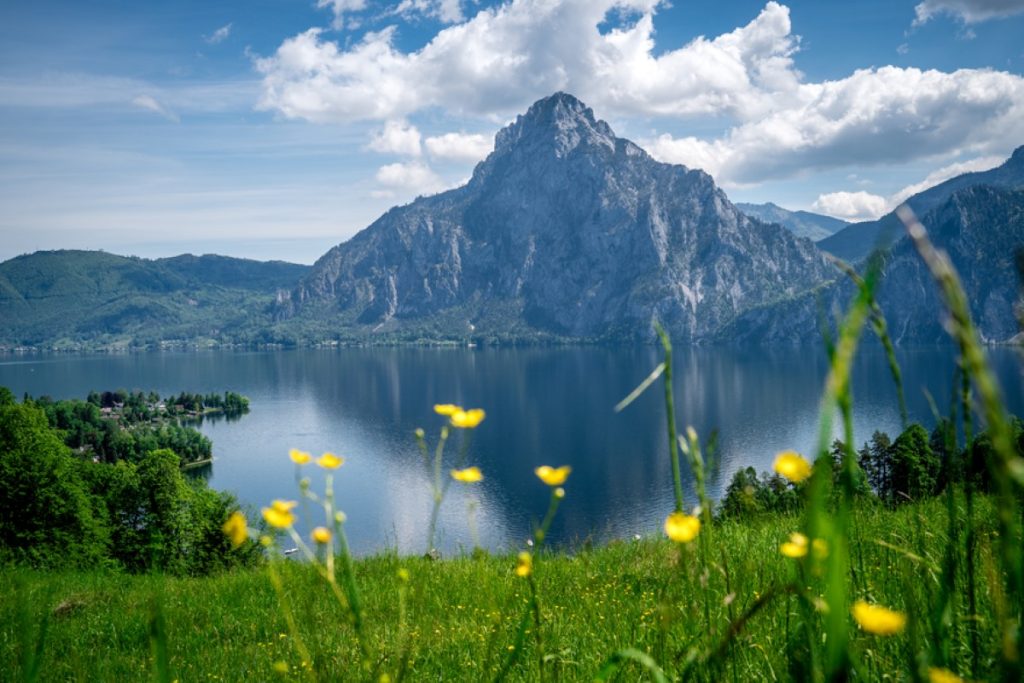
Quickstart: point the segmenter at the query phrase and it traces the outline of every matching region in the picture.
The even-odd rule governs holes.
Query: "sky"
[[[42,249],[95,249],[146,257],[207,253],[309,263],[398,204],[462,184],[492,148],[494,134],[536,100],[561,90],[578,96],[620,136],[634,140],[659,160],[707,170],[734,201],[767,202],[859,221],[879,216],[913,193],[961,172],[995,167],[1024,140],[1024,0],[898,0],[769,2],[702,0],[182,0],[176,2],[13,0],[0,4],[0,260]]]

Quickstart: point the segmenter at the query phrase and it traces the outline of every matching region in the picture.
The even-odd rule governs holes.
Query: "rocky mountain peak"
[[[526,146],[533,149],[548,148],[558,157],[563,157],[581,145],[603,147],[615,151],[615,135],[606,122],[596,119],[592,110],[574,96],[563,92],[558,92],[534,103],[525,114],[517,116],[516,120],[497,134],[495,148],[497,154],[507,153],[514,148]]]
[[[1010,158],[1008,163],[1011,163],[1015,165],[1024,166],[1024,145],[1023,145],[1016,148],[1012,154]]]

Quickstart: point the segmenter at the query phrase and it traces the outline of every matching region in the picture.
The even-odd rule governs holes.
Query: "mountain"
[[[477,166],[467,185],[392,209],[348,241],[328,251],[274,312],[280,324],[313,336],[343,333],[377,338],[532,339],[565,338],[599,340],[650,338],[652,319],[662,320],[679,342],[709,339],[741,311],[803,290],[835,275],[813,244],[778,226],[749,217],[736,208],[705,172],[658,162],[630,141],[616,137],[610,127],[574,96],[560,92],[539,101],[497,134],[494,151]]]
[[[796,235],[815,241],[823,240],[850,225],[847,221],[823,215],[805,211],[790,211],[770,202],[762,204],[738,203],[734,205],[747,215],[767,223],[777,223],[788,229]]]
[[[281,262],[263,262],[209,255],[203,256],[184,255],[165,259],[151,260],[92,251],[47,251],[16,257],[0,264],[0,346],[42,346],[66,348],[154,344],[163,340],[249,340],[245,335],[260,325],[259,311],[266,309],[274,300],[277,290],[292,288],[310,267]],[[270,324],[269,317],[264,313],[262,325]]]
[[[954,192],[968,187],[982,185],[1013,189],[1024,187],[1024,145],[1016,149],[1008,160],[999,167],[985,171],[962,174],[912,196],[906,202],[917,215],[921,216],[948,200]],[[893,212],[875,221],[853,224],[832,236],[819,242],[819,248],[852,263],[862,260],[877,246],[886,245],[899,238],[903,231],[902,225]]]
[[[983,339],[988,342],[1008,342],[1021,331],[1015,313],[1020,282],[1015,263],[1015,253],[1024,246],[1024,191],[979,185],[956,190],[943,202],[924,214],[921,219],[935,245],[948,253],[961,278],[974,320]],[[944,310],[935,284],[908,236],[897,239],[885,259],[876,297],[886,317],[891,336],[896,343],[932,343],[947,340],[948,336],[943,327]],[[821,313],[847,306],[853,293],[853,287],[844,281],[832,283],[784,302],[747,311],[736,319],[723,334],[723,338],[741,342],[801,344],[820,337],[817,331]]]

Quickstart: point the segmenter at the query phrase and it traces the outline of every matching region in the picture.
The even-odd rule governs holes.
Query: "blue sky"
[[[585,100],[620,135],[635,140],[660,160],[707,169],[735,201],[766,201],[860,220],[887,211],[906,194],[962,171],[992,167],[1024,140],[1024,0],[942,0],[842,2],[730,2],[695,0],[516,0],[505,3],[469,0],[266,0],[141,3],[136,1],[56,2],[40,0],[0,4],[0,259],[39,249],[84,248],[153,257],[192,252],[311,262],[395,205],[463,182],[489,150],[495,131],[539,98],[563,89]]]

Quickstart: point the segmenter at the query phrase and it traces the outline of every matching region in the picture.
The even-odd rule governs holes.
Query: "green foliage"
[[[765,472],[759,477],[753,467],[736,470],[719,505],[718,515],[723,519],[731,520],[748,519],[763,513],[795,512],[801,507],[802,501],[799,490],[791,483],[777,474]]]
[[[701,572],[695,550],[652,537],[572,553],[544,553],[536,569],[537,589],[543,600],[545,644],[551,678],[563,681],[594,681],[613,654],[627,648],[648,654],[671,680],[756,681],[787,680],[787,671],[805,672],[795,680],[813,680],[809,653],[800,654],[800,604],[794,596],[770,590],[791,580],[795,562],[779,555],[779,546],[800,521],[792,514],[764,514],[755,521],[716,523],[714,555],[728,571]],[[312,657],[312,674],[306,678],[266,566],[198,578],[94,572],[31,572],[15,569],[0,573],[0,671],[19,671],[19,630],[33,632],[50,615],[49,633],[40,666],[42,680],[144,680],[158,667],[149,640],[156,596],[162,606],[171,679],[278,681],[273,665],[284,661],[293,677],[329,681],[365,680],[356,667],[362,656],[354,626],[315,569],[309,563],[283,562],[276,566],[302,638]],[[365,637],[380,667],[394,676],[405,658],[405,680],[493,680],[515,638],[519,614],[529,596],[527,581],[513,574],[514,555],[481,555],[436,561],[385,553],[353,563],[363,602]],[[943,500],[935,498],[893,509],[869,505],[855,509],[859,538],[851,544],[851,556],[864,560],[858,578],[878,603],[909,610],[939,588],[938,576],[920,563],[941,556],[948,540]],[[999,633],[993,618],[998,592],[982,572],[977,578],[980,669],[968,675],[972,645],[963,627],[953,637],[948,668],[974,680],[992,680],[998,675]],[[909,633],[884,639],[853,629],[849,646],[865,659],[859,680],[907,680]],[[691,645],[710,635],[716,646],[729,628],[760,602],[733,645],[722,652],[716,669],[686,670]],[[993,506],[989,498],[977,499],[981,542],[975,553],[983,567],[993,562]],[[537,682],[536,648],[532,633],[519,642],[523,650],[504,680]],[[644,681],[649,667],[623,660],[612,681]],[[18,627],[16,595],[29,595],[27,627]],[[929,621],[920,621],[916,638],[925,642],[935,634]],[[955,602],[949,615],[963,624],[968,612],[965,603]],[[812,611],[810,628],[819,640],[824,632],[820,615]],[[702,609],[707,594],[713,633],[707,634]],[[409,582],[398,577],[399,568],[407,569]],[[924,545],[913,545],[920,532]]]
[[[309,267],[279,262],[261,262],[215,256],[185,256],[154,260],[85,251],[51,251],[16,257],[0,264],[0,346],[37,346],[62,349],[117,348],[159,346],[164,343],[252,343],[258,331],[273,324],[268,310],[278,290],[294,288]]]
[[[897,502],[902,496],[916,501],[936,494],[941,464],[940,458],[931,450],[928,433],[920,424],[912,424],[896,439],[891,448],[892,468],[892,499]]]
[[[221,527],[238,505],[233,496],[208,489],[203,481],[184,478],[178,453],[160,445],[168,444],[194,454],[197,441],[209,453],[209,441],[193,430],[173,425],[126,430],[111,420],[102,420],[98,430],[91,429],[100,409],[94,401],[42,401],[44,409],[33,403],[0,405],[0,558],[36,566],[64,568],[107,563],[133,572],[155,570],[179,574],[199,574],[260,561],[260,551],[251,541],[233,550]],[[75,457],[61,439],[87,446],[94,437],[110,458]]]
[[[106,539],[106,529],[95,519],[89,499],[83,490],[74,461],[63,443],[50,429],[42,411],[30,405],[7,404],[0,407],[0,552],[16,560],[42,566],[80,566],[94,563],[102,557]]]

